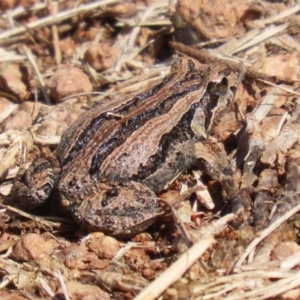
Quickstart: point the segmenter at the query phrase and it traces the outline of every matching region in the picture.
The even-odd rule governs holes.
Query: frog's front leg
[[[21,167],[14,180],[13,185],[11,192],[11,196],[18,201],[18,204],[27,209],[31,209],[42,205],[49,197],[53,189],[57,183],[58,178],[60,170],[60,165],[56,157],[52,156],[45,157],[39,158],[32,163],[26,171],[24,167]]]
[[[162,212],[158,206],[159,198],[144,184],[132,181],[128,181],[130,182],[111,184],[112,183],[94,183],[101,186],[101,191],[86,199],[73,208],[73,216],[76,222],[86,229],[93,231],[102,231],[108,234],[122,236],[131,235],[136,234],[144,230],[152,224],[156,216]]]

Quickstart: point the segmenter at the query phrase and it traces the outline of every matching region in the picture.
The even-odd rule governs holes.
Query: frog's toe
[[[31,209],[43,205],[50,195],[56,183],[59,170],[61,170],[57,166],[58,164],[54,158],[50,157],[44,157],[36,160],[29,166],[28,171],[21,167],[14,181],[13,186],[11,192],[12,197],[17,200],[19,205],[27,209]]]

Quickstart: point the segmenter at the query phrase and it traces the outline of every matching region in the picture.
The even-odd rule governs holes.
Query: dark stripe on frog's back
[[[74,123],[71,126],[62,136],[62,141],[58,146],[57,153],[62,165],[65,165],[71,162],[87,144],[96,131],[100,130],[101,126],[107,121],[112,120],[118,121],[120,118],[120,111],[133,108],[132,103],[136,105],[145,101],[155,93],[158,93],[167,83],[172,81],[177,74],[176,73],[172,73],[165,76],[163,80],[149,90],[148,89],[131,99],[127,95],[118,99],[111,101],[97,103],[93,108],[86,112]],[[127,98],[128,98],[128,101],[124,102]]]
[[[195,134],[191,126],[192,121],[196,110],[199,106],[199,102],[192,105],[190,109],[184,114],[176,126],[169,132],[163,135],[162,136],[159,142],[159,145],[157,153],[149,158],[149,161],[152,161],[152,163],[148,163],[147,166],[141,168],[137,174],[132,179],[139,181],[153,173],[165,160],[165,158],[168,154],[172,152],[171,149],[174,145],[184,142],[188,140],[194,140]]]
[[[80,152],[84,149],[86,157],[90,159],[93,156],[91,163],[91,173],[97,172],[102,162],[107,156],[111,152],[117,147],[126,141],[127,137],[131,134],[138,128],[146,124],[148,120],[168,112],[177,100],[194,89],[199,89],[201,86],[200,82],[205,79],[205,71],[207,67],[193,72],[186,71],[186,73],[178,73],[174,72],[166,76],[161,83],[136,96],[132,99],[124,104],[108,112],[92,112],[88,118],[83,117],[83,122],[88,119],[88,123],[81,127],[79,138],[75,139],[71,137],[71,139],[76,141],[72,146],[65,159],[62,155],[60,160],[63,160],[63,165],[67,165],[75,158],[80,156]],[[78,132],[78,127],[75,123],[74,127]],[[190,85],[195,82],[197,83],[194,87]],[[100,145],[97,150],[93,148]],[[188,67],[191,67],[192,61]],[[106,133],[103,133],[104,129]]]
[[[146,125],[147,121],[167,113],[178,100],[182,98],[187,94],[200,88],[200,84],[196,85],[196,84],[191,86],[183,92],[175,94],[173,94],[169,97],[167,97],[164,101],[160,102],[158,106],[150,109],[143,113],[137,115],[131,119],[124,122],[122,127],[120,131],[116,134],[112,135],[102,143],[98,149],[94,154],[92,159],[90,172],[92,174],[96,173],[99,169],[102,163],[107,157],[111,153],[118,147],[124,143],[129,136],[139,128]]]
[[[143,102],[147,102],[152,103],[151,98],[156,99],[161,97],[162,89],[176,81],[181,77],[183,72],[188,73],[195,67],[194,61],[189,59],[186,65],[180,64],[173,64],[172,68],[173,72],[165,76],[163,80],[157,84],[136,96],[132,99],[127,95],[119,99],[114,99],[113,101],[101,102],[95,105],[92,109],[87,112],[65,132],[62,138],[62,141],[57,149],[57,153],[62,165],[65,165],[72,161],[80,153],[96,130],[100,130],[101,125],[108,120],[113,120],[118,121],[120,115],[129,110],[135,110],[137,105],[141,105],[144,110]],[[110,116],[107,112],[113,113]]]
[[[207,83],[203,83],[206,77],[202,69],[195,72],[187,72],[166,89],[164,94],[165,98],[161,99],[157,98],[157,99],[150,100],[142,106],[138,107],[126,114],[123,114],[124,118],[119,122],[122,123],[121,130],[115,134],[111,134],[102,142],[93,156],[91,164],[90,174],[95,174],[101,169],[101,174],[105,174],[105,179],[108,175],[105,170],[110,163],[110,160],[117,160],[117,156],[128,151],[126,148],[127,139],[130,139],[132,134],[136,132],[141,132],[142,138],[141,143],[144,143],[147,138],[147,134],[143,134],[143,128],[150,128],[148,121],[155,122],[156,118],[166,115],[168,119],[173,119],[173,115],[169,116],[167,115],[176,103],[185,102],[185,106],[187,107],[183,112],[190,109],[189,105],[200,100],[202,94],[205,90]],[[187,95],[194,93],[193,100],[188,100]],[[159,138],[156,143],[154,142],[153,148],[159,145]],[[174,124],[175,126],[181,117],[175,116],[178,121]],[[102,163],[106,160],[105,167],[102,168]],[[124,179],[129,177],[124,175]],[[121,144],[123,149],[121,150]]]
[[[165,76],[163,80],[153,87],[137,95],[132,99],[128,98],[128,101],[124,102],[128,96],[127,95],[118,100],[111,103],[104,103],[102,102],[98,103],[91,109],[82,115],[79,120],[72,124],[70,128],[62,135],[62,142],[58,145],[57,152],[62,165],[65,165],[71,162],[87,144],[96,131],[101,130],[101,125],[107,121],[112,120],[119,121],[121,113],[127,110],[132,109],[138,104],[142,103],[155,94],[159,95],[159,91],[169,82],[172,82],[178,74],[172,73]]]
[[[192,167],[196,160],[194,144],[195,135],[191,127],[192,121],[196,110],[199,106],[199,102],[192,105],[190,110],[186,112],[178,123],[170,132],[163,135],[160,140],[158,150],[156,154],[151,156],[145,166],[140,166],[138,172],[132,176],[132,180],[143,182],[152,190],[156,193],[161,192],[166,185],[178,175],[184,172]]]
[[[169,115],[161,115],[157,118],[153,118],[147,125],[140,128],[119,147],[115,148],[112,154],[108,155],[106,159],[102,162],[98,178],[104,178],[110,181],[133,180],[143,182],[154,192],[161,192],[164,186],[178,175],[191,167],[195,163],[196,157],[195,158],[194,142],[202,139],[201,134],[194,132],[192,126],[198,126],[207,133],[210,123],[205,121],[212,116],[210,110],[214,109],[219,103],[218,99],[224,95],[216,88],[223,83],[206,84],[203,89],[195,89],[194,93],[180,99],[172,109]],[[156,128],[167,126],[160,134],[156,132]],[[152,142],[143,144],[144,140],[148,138]],[[143,150],[144,145],[148,150]]]

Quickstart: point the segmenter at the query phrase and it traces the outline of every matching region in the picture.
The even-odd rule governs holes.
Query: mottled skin
[[[11,194],[25,203],[34,202],[30,205],[39,205],[49,198],[53,189],[58,191],[62,205],[70,210],[78,223],[90,230],[98,230],[114,235],[134,234],[145,229],[161,211],[158,207],[158,199],[155,193],[161,192],[168,183],[187,170],[197,161],[194,144],[208,134],[215,122],[228,108],[233,98],[232,84],[227,78],[237,77],[227,66],[217,65],[203,65],[193,59],[183,58],[174,63],[169,74],[159,83],[134,96],[127,96],[112,101],[99,104],[86,113],[65,132],[54,156],[43,158],[33,163],[27,172],[21,171],[17,177]],[[38,167],[40,161],[43,167]],[[43,184],[47,187],[43,191]]]

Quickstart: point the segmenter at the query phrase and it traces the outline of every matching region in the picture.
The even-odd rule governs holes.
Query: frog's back
[[[190,123],[193,116],[190,112],[195,111],[199,101],[205,90],[205,73],[203,69],[196,68],[197,62],[191,59],[184,59],[179,66],[177,62],[170,73],[159,83],[134,96],[127,96],[98,104],[86,113],[65,132],[57,149],[57,155],[63,168],[70,169],[74,165],[78,165],[78,161],[84,162],[84,167],[89,169],[91,175],[98,173],[102,176],[108,176],[117,169],[116,173],[123,169],[119,177],[129,178],[141,174],[140,167],[146,167],[150,170],[151,161],[158,161],[156,157],[165,155],[165,149],[160,148],[170,148],[167,144],[173,144],[191,138],[192,133]],[[183,128],[173,130],[181,121]],[[173,138],[178,141],[167,142]],[[129,167],[131,174],[127,172]],[[127,158],[130,154],[131,158]]]

